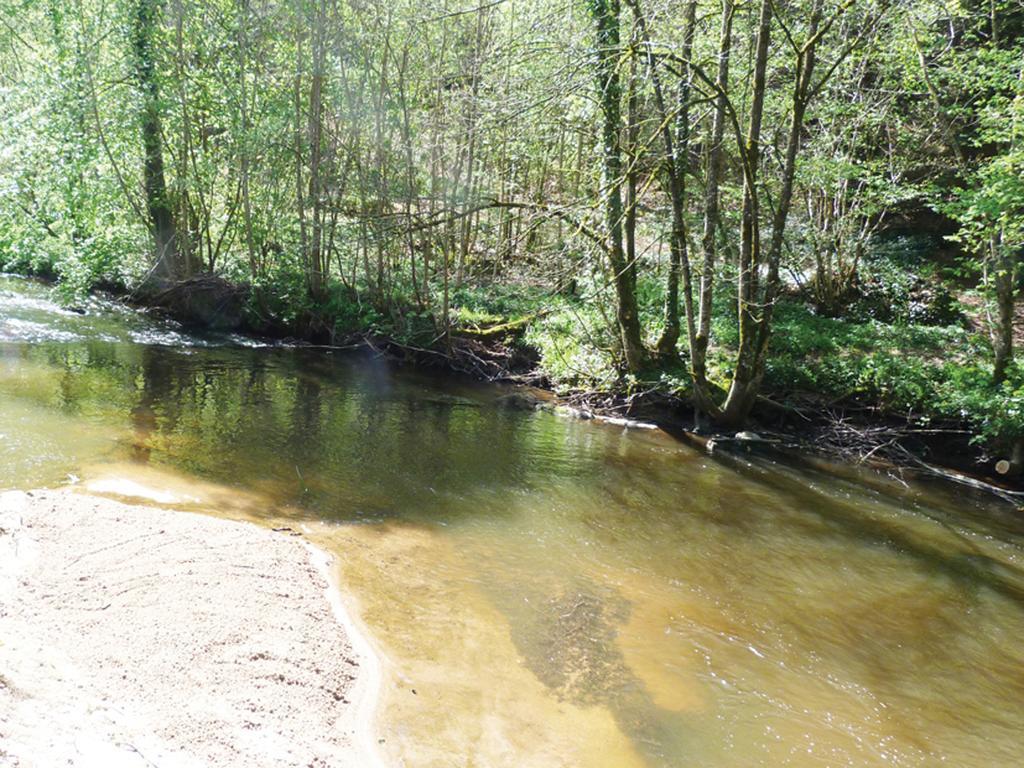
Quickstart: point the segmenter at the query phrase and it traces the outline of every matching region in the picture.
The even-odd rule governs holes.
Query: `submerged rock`
[[[537,397],[525,392],[513,392],[503,395],[495,400],[495,404],[499,407],[514,410],[531,411],[535,410],[541,405],[542,401]]]

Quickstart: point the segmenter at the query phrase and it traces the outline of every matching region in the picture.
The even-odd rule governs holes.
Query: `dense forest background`
[[[903,421],[918,431],[966,432],[992,456],[1024,465],[1024,368],[1013,354],[1024,325],[1018,303],[1024,242],[1024,1],[720,0],[99,0],[3,0],[0,4],[0,268],[56,276],[69,301],[98,285],[158,298],[181,286],[210,291],[210,277],[243,290],[246,324],[334,342],[365,332],[456,359],[490,377],[524,369],[560,390],[633,396],[654,391],[681,398],[718,424],[737,427],[761,407],[841,414],[856,410]]]

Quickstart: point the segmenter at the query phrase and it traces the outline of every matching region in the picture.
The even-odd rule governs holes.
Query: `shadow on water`
[[[884,501],[899,503],[905,514],[900,516],[889,513],[873,514],[862,490],[852,501],[849,493],[842,493],[843,484],[830,477],[808,470],[796,475],[788,468],[769,461],[732,461],[733,468],[779,497],[786,499],[785,508],[802,511],[803,521],[791,517],[786,524],[800,526],[811,536],[844,538],[863,546],[882,546],[915,560],[925,569],[954,581],[965,591],[987,588],[1014,603],[1018,609],[1024,610],[1024,569],[1018,563],[999,560],[985,552],[970,533],[991,536],[993,520],[981,521],[967,518],[969,494],[960,494],[960,504],[950,506],[955,512],[929,509],[918,504],[911,493],[892,489],[896,498]],[[939,540],[927,526],[906,524],[913,517],[925,518],[948,534]],[[1020,535],[1020,521],[1010,518],[1005,522],[1010,536]],[[739,530],[750,523],[750,516],[735,515],[730,522]],[[1011,538],[1006,538],[1015,555],[1024,554],[1024,548]],[[985,508],[991,516],[993,504]]]

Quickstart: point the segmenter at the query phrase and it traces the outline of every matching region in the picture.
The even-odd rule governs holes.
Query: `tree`
[[[191,267],[179,249],[177,223],[165,180],[159,80],[157,70],[157,40],[163,5],[161,0],[136,0],[132,29],[133,73],[140,96],[141,106],[139,118],[142,136],[144,189],[148,221],[155,248],[154,274],[166,279],[177,279],[190,276]]]
[[[620,6],[618,0],[588,0],[588,7],[594,23],[596,45],[595,56],[596,81],[602,122],[601,132],[602,150],[602,197],[604,201],[604,224],[607,238],[606,253],[609,262],[617,300],[616,313],[624,356],[629,370],[638,372],[644,364],[646,356],[642,340],[636,298],[636,281],[634,265],[628,262],[623,247],[623,225],[624,211],[622,197],[623,168],[621,143],[622,121],[622,91],[619,72],[620,46]]]

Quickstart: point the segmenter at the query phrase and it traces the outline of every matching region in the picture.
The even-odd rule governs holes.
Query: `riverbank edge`
[[[220,277],[206,275],[167,286],[131,289],[115,282],[94,287],[94,293],[109,295],[137,309],[161,313],[192,328],[228,330],[312,349],[343,351],[368,351],[397,363],[518,388],[511,400],[520,407],[558,410],[561,414],[631,426],[653,425],[689,444],[739,456],[755,451],[797,462],[835,461],[956,483],[989,493],[1018,506],[1024,504],[1024,471],[1001,475],[996,468],[1006,457],[995,455],[973,441],[967,424],[930,425],[925,430],[866,403],[843,405],[807,396],[798,403],[768,391],[759,399],[745,431],[721,430],[712,424],[698,422],[693,401],[658,386],[640,391],[578,391],[561,394],[555,391],[545,373],[537,367],[538,354],[507,344],[503,336],[477,332],[463,338],[455,328],[452,346],[439,343],[423,347],[406,344],[386,334],[364,331],[336,335],[326,314],[312,313],[289,322],[269,314],[258,318],[245,309],[251,287],[232,283]],[[51,275],[30,275],[51,284],[58,281]],[[751,433],[763,439],[745,440]]]
[[[92,574],[75,575],[72,568],[86,557],[116,552],[119,535],[125,544],[160,535],[160,544],[126,560],[131,572],[115,561],[101,563],[99,582],[106,567],[121,586],[148,569],[206,618],[239,599],[239,590],[263,592],[291,597],[265,600],[267,609],[206,631],[205,620],[187,623],[190,632],[232,638],[246,654],[251,643],[298,643],[300,657],[255,654],[251,663],[235,664],[230,700],[212,697],[204,706],[228,720],[196,724],[194,731],[217,731],[216,742],[256,727],[256,742],[240,744],[238,761],[202,755],[194,764],[224,768],[252,764],[241,752],[263,739],[291,757],[271,764],[284,766],[328,759],[326,764],[378,768],[385,764],[377,745],[376,720],[382,685],[382,661],[342,589],[337,558],[311,543],[248,521],[119,501],[77,490],[0,491],[0,625],[8,626],[0,640],[0,740],[0,765],[47,766],[45,748],[84,748],[102,763],[116,755],[134,766],[130,752],[138,756],[140,765],[193,766],[194,753],[210,746],[207,741],[176,740],[147,730],[132,731],[141,721],[134,712],[158,712],[161,699],[185,710],[225,684],[185,675],[154,675],[150,668],[124,665],[124,678],[139,677],[147,688],[147,701],[133,701],[116,680],[105,689],[103,673],[66,656],[66,648],[44,644],[54,627],[24,612],[24,593],[35,593],[41,569],[49,577],[42,601],[69,619],[67,633],[62,620],[59,636],[74,635],[73,644],[87,644],[88,634],[76,632],[71,615],[79,606],[69,596],[88,588],[93,598],[101,585],[92,584]],[[170,653],[181,669],[215,663],[218,670],[233,667],[213,650],[211,660],[188,658],[174,641],[148,649],[147,639],[129,635],[128,649],[112,630],[134,615],[116,603],[134,585],[109,597],[91,631],[101,633],[110,654]],[[194,575],[204,564],[182,554],[187,571],[170,569],[150,552],[167,552],[166,542],[184,531],[211,552],[226,549],[244,561],[233,569],[219,555],[208,555],[217,580],[197,592]],[[56,545],[45,529],[53,515],[77,534],[98,537],[96,550],[65,552],[58,562],[39,556]],[[157,636],[172,639],[182,616],[162,609],[150,617]],[[27,689],[19,685],[18,673],[28,668],[57,670],[61,675],[30,678]],[[272,569],[259,570],[245,554],[285,558]],[[30,754],[18,756],[18,729],[46,742],[29,742]],[[317,696],[332,704],[319,708],[309,686],[322,687]],[[291,636],[263,635],[276,624]],[[28,723],[18,721],[18,712],[36,714]],[[249,571],[250,585],[231,584]],[[62,722],[46,726],[44,717],[50,713]],[[290,762],[296,751],[304,754],[299,762]],[[246,707],[237,707],[240,697],[248,697]],[[340,682],[343,687],[323,694]]]
[[[526,324],[515,323],[484,330],[453,328],[447,340],[436,339],[434,344],[419,348],[382,333],[356,331],[337,337],[328,314],[314,312],[288,323],[269,315],[257,316],[244,310],[250,289],[213,276],[202,276],[158,290],[123,291],[134,306],[162,311],[180,322],[210,329],[225,320],[243,333],[296,342],[313,348],[353,351],[363,349],[406,365],[437,370],[481,381],[516,386],[519,391],[508,400],[521,406],[557,410],[566,415],[627,426],[653,425],[699,448],[742,456],[756,451],[793,462],[837,461],[955,483],[993,494],[1014,505],[1024,504],[1024,470],[1020,456],[1014,457],[1010,475],[996,472],[1000,458],[974,442],[967,424],[932,424],[918,430],[908,418],[902,420],[866,402],[842,406],[810,396],[797,399],[767,391],[758,401],[745,430],[723,430],[699,420],[692,400],[659,386],[635,391],[580,391],[558,394],[539,365],[540,355],[521,340]],[[759,440],[743,439],[753,433]]]
[[[372,642],[369,628],[358,618],[359,613],[354,603],[354,599],[343,591],[343,582],[339,563],[329,553],[305,540],[310,559],[327,585],[325,595],[335,619],[342,627],[355,654],[360,660],[360,672],[354,679],[350,699],[355,702],[349,721],[353,728],[353,737],[361,757],[359,768],[383,768],[384,762],[377,745],[376,720],[379,709],[384,678],[382,658]]]

